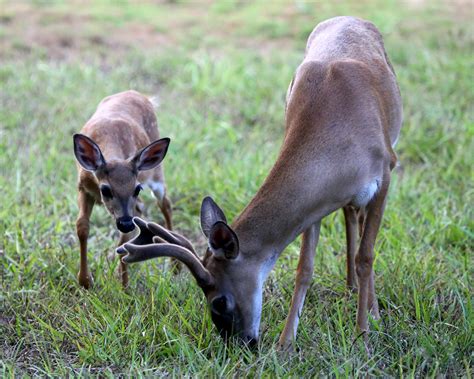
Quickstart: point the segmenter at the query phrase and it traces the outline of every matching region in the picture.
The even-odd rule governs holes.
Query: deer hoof
[[[353,293],[357,294],[358,293],[358,289],[357,285],[348,283],[346,285],[347,290],[349,293]]]
[[[80,272],[78,274],[78,279],[79,285],[86,289],[90,289],[93,285],[93,278],[91,274],[87,272],[88,273],[82,274],[84,273]]]
[[[358,293],[358,288],[356,280],[352,279],[348,279],[346,283],[347,290],[350,292],[354,293]]]
[[[378,307],[378,305],[374,305],[369,311],[371,315],[374,320],[380,320],[380,315]]]
[[[281,337],[277,345],[277,349],[280,353],[285,354],[290,354],[296,352],[296,349],[294,343],[292,339],[281,339]]]

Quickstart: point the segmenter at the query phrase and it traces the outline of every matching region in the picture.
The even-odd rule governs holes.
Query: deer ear
[[[106,163],[104,158],[99,147],[93,140],[86,136],[81,134],[76,134],[73,136],[74,144],[74,152],[75,156],[81,167],[88,171],[94,172],[95,171]]]
[[[224,222],[219,221],[213,225],[210,231],[209,240],[209,246],[212,253],[216,256],[220,257],[224,257],[228,259],[234,259],[238,256],[239,250],[239,244],[237,236],[233,230]]]
[[[223,212],[210,196],[203,198],[201,209],[200,217],[201,223],[201,228],[205,236],[209,238],[210,233],[211,229],[216,222],[221,221],[227,223],[226,217]]]
[[[132,161],[138,171],[149,170],[154,168],[160,164],[166,155],[170,142],[170,138],[163,138],[153,142],[144,148],[133,157]]]

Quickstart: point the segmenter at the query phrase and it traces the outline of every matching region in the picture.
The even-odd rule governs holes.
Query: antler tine
[[[165,240],[166,242],[184,247],[193,253],[197,258],[198,256],[192,244],[189,240],[177,233],[170,231],[158,224],[152,222],[148,222],[147,225],[148,229],[157,236],[158,236]]]
[[[153,243],[157,244],[161,244],[165,243],[164,244],[168,243],[167,241],[158,236],[154,236],[153,239]]]
[[[134,217],[133,220],[134,224],[139,228],[139,234],[128,243],[138,245],[145,245],[153,243],[154,234],[148,229],[146,221],[138,217]],[[123,255],[127,253],[123,246],[119,246],[116,250],[116,254]]]
[[[197,281],[199,286],[204,287],[209,286],[213,284],[213,280],[212,276],[209,272],[203,265],[199,258],[189,250],[179,245],[166,243],[157,243],[141,246],[128,243],[122,245],[128,254],[121,259],[125,263],[131,263],[143,261],[159,257],[172,257],[177,259],[184,263],[188,268]],[[158,242],[161,238],[154,237]]]

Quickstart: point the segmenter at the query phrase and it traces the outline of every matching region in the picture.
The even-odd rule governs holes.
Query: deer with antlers
[[[258,340],[264,282],[280,254],[298,235],[302,234],[301,250],[296,275],[296,283],[288,317],[279,342],[282,347],[290,347],[295,339],[300,315],[313,272],[315,250],[318,242],[321,219],[342,207],[344,212],[347,236],[347,285],[358,290],[357,328],[363,332],[368,331],[368,310],[377,319],[379,314],[374,281],[374,247],[384,211],[391,174],[396,162],[396,156],[392,148],[397,141],[402,122],[402,104],[395,74],[386,54],[381,34],[372,23],[352,17],[337,17],[318,24],[309,37],[304,59],[296,71],[287,93],[285,138],[276,162],[258,192],[233,223],[229,225],[223,212],[210,197],[204,198],[201,209],[201,228],[208,241],[208,248],[202,260],[195,252],[189,241],[154,224],[135,219],[142,233],[136,239],[117,249],[123,262],[130,263],[167,255],[180,260],[188,267],[207,297],[212,319],[222,336],[236,335],[251,345]],[[358,225],[361,234],[358,246]]]
[[[172,217],[171,204],[166,194],[166,188],[161,163],[165,156],[170,142],[169,138],[160,139],[153,105],[147,97],[135,91],[130,90],[110,96],[102,100],[94,114],[84,126],[79,134],[74,135],[74,151],[78,166],[78,195],[79,215],[75,224],[80,245],[80,269],[78,275],[79,284],[88,289],[92,284],[92,278],[89,272],[87,257],[87,242],[89,234],[90,217],[95,204],[104,204],[107,210],[115,219],[117,228],[120,232],[119,246],[127,241],[135,227],[132,221],[133,215],[140,215],[143,207],[138,197],[144,183],[152,189],[164,216],[167,228],[172,229]],[[124,288],[128,283],[127,266],[121,262],[119,266],[119,271]]]

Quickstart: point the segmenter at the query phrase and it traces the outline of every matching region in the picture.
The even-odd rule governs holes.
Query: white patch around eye
[[[354,206],[359,207],[365,207],[372,199],[380,187],[380,179],[376,179],[364,186],[360,192],[355,195],[351,202]]]
[[[162,200],[165,194],[165,187],[163,183],[162,182],[154,181],[150,181],[146,182],[146,184],[152,191],[154,195],[157,200]]]

